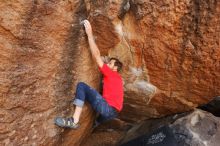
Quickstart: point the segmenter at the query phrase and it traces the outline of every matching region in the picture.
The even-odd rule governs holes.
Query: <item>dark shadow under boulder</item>
[[[201,109],[209,112],[218,117],[220,117],[220,96],[219,96],[215,98],[210,102],[209,103],[199,107]]]

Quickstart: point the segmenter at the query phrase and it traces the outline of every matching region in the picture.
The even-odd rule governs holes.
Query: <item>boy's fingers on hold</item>
[[[87,21],[83,21],[85,22],[83,23],[87,25],[88,24]]]
[[[88,22],[87,18],[85,21],[84,19],[85,23],[89,23]]]
[[[85,22],[88,26],[90,24],[88,20]]]

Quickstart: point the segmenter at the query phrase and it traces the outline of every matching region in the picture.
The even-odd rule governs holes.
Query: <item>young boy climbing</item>
[[[117,73],[121,70],[122,66],[122,63],[116,58],[111,58],[109,62],[106,65],[103,61],[100,55],[100,52],[94,40],[94,38],[92,32],[92,28],[89,21],[84,19],[83,23],[87,35],[91,53],[93,57],[97,63],[100,71],[103,75],[103,95],[100,95],[97,91],[86,84],[82,82],[78,83],[76,89],[76,95],[74,99],[73,103],[76,107],[74,112],[73,117],[68,118],[56,117],[55,120],[55,124],[61,127],[77,129],[79,126],[79,121],[83,106],[85,101],[89,102],[92,107],[99,115],[97,119],[96,118],[95,126],[96,126],[105,121],[115,118],[122,109],[123,103],[123,86],[122,79],[119,73]]]

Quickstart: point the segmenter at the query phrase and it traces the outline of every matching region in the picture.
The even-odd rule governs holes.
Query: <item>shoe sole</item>
[[[54,119],[54,123],[58,126],[64,128],[77,129],[79,128],[79,125],[78,125],[75,127],[67,126],[63,123],[61,119],[63,118],[57,117]]]

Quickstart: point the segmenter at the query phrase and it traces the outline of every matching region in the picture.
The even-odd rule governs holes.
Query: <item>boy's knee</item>
[[[82,87],[86,85],[84,82],[79,82],[77,85],[77,87]]]

